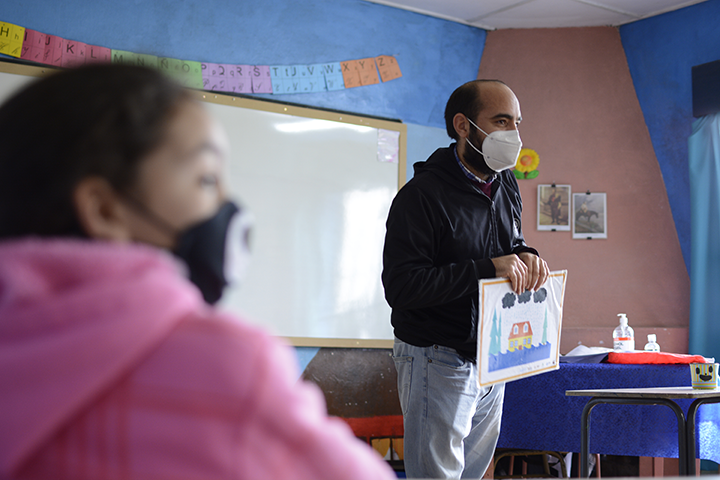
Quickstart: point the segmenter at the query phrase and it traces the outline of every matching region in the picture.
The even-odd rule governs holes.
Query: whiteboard
[[[248,98],[196,91],[191,91],[226,129],[232,147],[226,168],[230,196],[250,211],[254,218],[252,237],[252,257],[247,275],[241,285],[227,289],[218,306],[301,346],[391,347],[393,335],[390,320],[390,309],[385,300],[381,281],[382,255],[386,219],[392,199],[405,179],[406,126],[402,123]],[[42,75],[52,69],[0,62],[0,101],[33,76]],[[399,137],[397,162],[379,161],[379,147],[392,131]]]

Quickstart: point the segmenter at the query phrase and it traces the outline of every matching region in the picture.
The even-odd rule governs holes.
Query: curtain
[[[720,113],[700,117],[693,123],[692,132],[688,140],[689,154],[691,209],[691,299],[689,334],[689,349],[690,353],[713,357],[720,362]]]

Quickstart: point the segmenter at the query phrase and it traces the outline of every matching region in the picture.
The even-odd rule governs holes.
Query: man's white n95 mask
[[[467,143],[476,151],[483,156],[487,164],[493,171],[498,172],[514,167],[516,164],[522,145],[518,130],[506,130],[495,131],[488,134],[468,118],[468,121],[476,128],[486,135],[486,137],[481,145],[482,151],[477,148],[466,138]]]

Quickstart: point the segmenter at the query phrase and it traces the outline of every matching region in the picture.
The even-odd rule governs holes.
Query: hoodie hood
[[[413,165],[416,178],[426,174],[434,174],[456,188],[463,188],[463,186],[469,190],[476,190],[471,181],[465,175],[455,160],[455,150],[456,144],[452,143],[449,147],[437,149],[426,161],[418,162]]]
[[[0,392],[0,477],[9,476],[68,421],[96,399],[109,387],[158,346],[184,317],[205,307],[198,290],[181,276],[178,265],[170,255],[154,248],[135,245],[122,245],[97,241],[24,239],[26,240],[0,242]]]
[[[447,175],[453,176],[453,170],[448,167],[453,166],[448,162],[448,158],[454,156],[455,142],[448,147],[437,149],[427,160],[414,163],[413,168],[416,176],[421,175],[425,173],[432,172],[442,176]],[[455,168],[458,172],[462,172],[457,168]]]

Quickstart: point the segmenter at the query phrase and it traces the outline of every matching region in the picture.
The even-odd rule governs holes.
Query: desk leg
[[[705,404],[720,403],[720,398],[714,397],[716,398],[698,398],[694,400],[689,408],[687,416],[686,427],[687,457],[687,474],[690,476],[695,476],[697,472],[696,471],[696,422],[695,420],[697,411],[701,404]]]
[[[683,476],[688,474],[688,466],[687,427],[684,413],[678,404],[668,399],[645,399],[641,398],[607,397],[592,397],[585,406],[582,413],[581,422],[581,450],[580,454],[581,478],[589,478],[588,464],[589,444],[589,416],[592,409],[598,404],[648,405],[664,405],[670,408],[675,414],[678,421],[678,441],[679,463],[679,474]],[[694,425],[693,427],[693,440],[694,438]]]
[[[599,403],[601,399],[591,398],[585,406],[582,413],[581,428],[581,438],[580,461],[580,478],[589,478],[589,473],[588,459],[589,451],[589,416],[590,412],[595,405]]]

